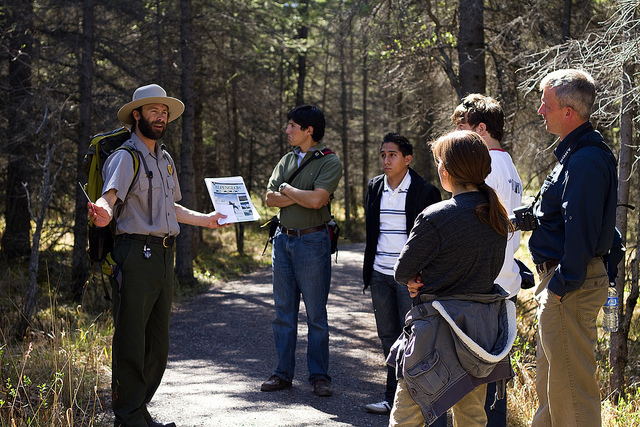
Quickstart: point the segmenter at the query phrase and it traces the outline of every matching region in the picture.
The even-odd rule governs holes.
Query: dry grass
[[[518,335],[512,351],[512,364],[515,374],[515,379],[508,384],[508,426],[528,426],[537,408],[537,396],[535,388],[535,348],[536,344],[535,335],[536,328],[535,303],[524,291],[519,296],[517,305],[518,327]]]
[[[16,342],[7,335],[16,319],[15,308],[20,300],[24,279],[23,267],[11,266],[0,279],[0,426],[106,426],[110,417],[110,376],[112,324],[108,304],[102,300],[102,289],[100,283],[92,284],[81,305],[59,302],[57,289],[42,290],[41,305],[47,307],[39,312],[29,339],[25,342]],[[535,358],[536,304],[532,297],[532,291],[523,291],[519,296],[517,311],[519,334],[513,350],[513,365],[516,377],[509,385],[509,426],[528,426],[537,408],[537,396],[535,390]],[[233,226],[213,233],[205,231],[205,248],[202,248],[194,270],[201,287],[219,280],[226,280],[251,270],[270,261],[269,249],[266,256],[261,256],[267,232],[258,228],[256,224],[248,224],[245,244],[246,254],[240,257],[235,250],[235,235]],[[626,400],[614,408],[606,398],[608,384],[608,337],[602,336],[598,343],[599,372],[603,394],[602,414],[604,427],[623,426],[640,427],[640,330],[636,316],[629,339],[628,382],[631,386]],[[187,298],[194,293],[194,289],[178,289],[178,298]]]
[[[97,319],[89,324],[79,322],[72,328],[67,327],[62,317],[54,317],[58,310],[50,309],[43,316],[51,316],[45,321],[53,326],[48,333],[40,332],[31,334],[30,340],[19,343],[12,342],[3,334],[0,355],[0,426],[95,426],[108,425],[103,421],[109,403],[110,357],[111,320]]]
[[[65,296],[49,283],[49,267],[54,259],[66,259],[69,248],[62,245],[59,252],[52,257],[45,254],[42,258],[44,272],[39,297],[41,310],[36,314],[26,340],[16,341],[12,334],[24,290],[26,265],[16,264],[6,266],[0,273],[0,427],[29,426],[99,427],[111,425],[111,340],[113,328],[109,302],[105,301],[99,272],[94,283],[90,281],[80,305],[64,300]],[[199,284],[188,287],[178,286],[176,290],[177,302],[218,281],[236,277],[270,261],[270,257],[261,255],[266,236],[256,224],[247,225],[244,256],[237,254],[234,227],[226,227],[215,232],[204,231],[204,242],[194,269]],[[61,275],[63,283],[69,275],[68,267],[63,261],[52,267]]]
[[[516,375],[513,381],[508,384],[508,427],[522,427],[530,425],[538,405],[537,394],[535,390],[536,362],[535,354],[536,342],[536,304],[533,299],[533,291],[524,291],[519,294],[517,307],[518,323],[518,335],[512,353],[512,364]],[[608,335],[599,328],[597,332],[601,335],[597,345],[598,372],[603,399],[602,406],[602,425],[606,427],[640,427],[640,391],[638,387],[638,365],[640,361],[638,349],[638,316],[636,313],[635,328],[629,338],[629,365],[627,370],[630,386],[625,400],[621,401],[617,407],[612,405],[608,398],[609,372],[608,352],[609,344]]]

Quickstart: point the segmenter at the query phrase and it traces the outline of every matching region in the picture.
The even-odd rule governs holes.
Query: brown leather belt
[[[307,228],[299,229],[292,229],[281,226],[280,227],[281,232],[286,234],[292,236],[298,237],[303,235],[313,233],[322,230],[326,228],[326,224],[322,224],[317,226]]]
[[[536,265],[536,270],[538,274],[542,274],[547,271],[549,271],[554,268],[559,264],[559,260],[552,259]]]
[[[127,239],[131,239],[146,242],[148,238],[149,243],[155,244],[159,244],[166,248],[170,247],[174,245],[176,236],[172,235],[166,236],[165,237],[153,236],[138,234],[122,234]]]

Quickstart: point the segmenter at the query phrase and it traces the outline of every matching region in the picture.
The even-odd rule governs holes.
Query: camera
[[[537,222],[535,216],[533,212],[533,204],[527,205],[513,209],[514,215],[510,216],[509,218],[512,223],[517,230],[526,231],[531,231],[537,229]]]

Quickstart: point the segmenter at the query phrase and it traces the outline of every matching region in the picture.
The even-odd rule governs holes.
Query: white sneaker
[[[381,402],[369,404],[365,406],[365,408],[368,412],[376,414],[385,415],[389,414],[391,410],[391,405],[386,401],[381,401]]]

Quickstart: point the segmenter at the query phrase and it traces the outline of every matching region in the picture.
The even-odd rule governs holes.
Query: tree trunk
[[[193,160],[194,138],[195,93],[193,72],[194,60],[191,32],[192,23],[191,8],[191,0],[180,0],[181,26],[181,43],[182,77],[181,88],[183,101],[185,105],[185,110],[182,116],[182,140],[180,146],[180,185],[182,196],[181,204],[188,208],[194,208],[196,204],[194,191],[195,185]],[[177,241],[176,274],[181,283],[190,284],[194,282],[193,267],[193,241],[194,231],[193,226],[181,224],[181,232]]]
[[[287,124],[286,119],[285,107],[286,103],[285,66],[284,50],[280,49],[279,52],[280,57],[279,78],[279,87],[280,105],[278,113],[278,150],[279,158],[283,157],[288,147],[288,141],[282,127]]]
[[[95,38],[94,33],[95,25],[93,0],[83,0],[83,27],[81,39],[82,53],[81,61],[78,72],[79,76],[80,99],[79,112],[79,122],[76,165],[77,172],[76,177],[78,182],[84,183],[87,179],[82,170],[82,162],[85,155],[90,137],[92,83],[94,74],[93,59],[93,54]],[[75,186],[76,203],[74,227],[74,244],[72,262],[72,293],[75,300],[80,302],[87,275],[87,257],[86,253],[87,239],[87,203],[83,193],[78,186]]]
[[[471,93],[479,93],[484,94],[486,90],[486,73],[484,59],[484,24],[483,13],[484,9],[483,0],[459,0],[459,29],[458,44],[459,66],[459,76],[462,94],[464,96]]]
[[[349,170],[348,139],[348,116],[347,93],[346,58],[344,54],[344,45],[346,42],[346,37],[341,37],[339,49],[340,67],[341,91],[340,99],[341,115],[341,130],[342,152],[343,177],[344,189],[345,229],[348,233],[351,225],[350,206],[350,190],[349,181],[350,175]]]
[[[303,49],[298,52],[298,76],[296,94],[296,106],[304,104],[304,87],[306,76],[306,44],[308,36],[308,28],[306,23],[308,15],[309,0],[305,0],[302,4],[301,12],[300,12],[302,24],[298,31],[298,38],[300,41],[300,45],[304,47]]]
[[[429,144],[429,142],[432,138],[433,124],[435,120],[433,112],[428,108],[424,113],[420,126],[420,133],[417,137],[417,143],[414,147],[414,161],[413,159],[414,168],[423,178],[432,183],[437,182],[438,178],[434,170],[435,168],[433,159]]]
[[[37,291],[38,291],[37,278],[39,263],[39,245],[48,207],[53,195],[53,188],[55,184],[57,176],[62,169],[62,163],[53,177],[51,172],[52,162],[57,146],[57,144],[53,138],[51,142],[47,144],[42,168],[42,187],[38,215],[35,219],[36,224],[30,253],[29,266],[29,274],[28,285],[23,306],[22,317],[16,327],[16,336],[20,339],[24,337],[38,304]],[[31,219],[31,210],[29,205],[29,214]],[[22,188],[26,192],[29,187]]]
[[[331,51],[328,43],[326,42],[327,46],[324,50],[324,60],[323,83],[321,101],[321,105],[323,110],[327,104],[328,89],[329,91],[331,77],[330,66],[332,62],[333,55]],[[323,48],[325,44],[323,41]]]
[[[196,204],[193,208],[200,212],[204,212],[208,204],[209,199],[207,190],[204,184],[204,147],[203,124],[203,103],[200,95],[201,91],[196,91],[195,97],[194,114],[194,158],[193,156],[195,183],[195,196]],[[200,226],[194,229],[194,243],[196,248],[202,246],[203,242],[203,230]]]
[[[365,48],[365,52],[362,57],[363,60],[362,65],[362,130],[363,134],[362,147],[362,156],[363,161],[362,170],[362,198],[363,202],[367,192],[368,187],[369,163],[368,149],[369,141],[369,130],[367,105],[368,101],[368,86],[369,82],[368,77],[368,64],[367,66],[368,53]]]
[[[403,125],[402,127],[403,122],[402,117],[403,119],[403,93],[400,89],[396,95],[395,104],[396,109],[395,113],[396,123],[396,132],[402,135],[403,131]]]
[[[570,34],[571,14],[572,0],[564,0],[564,4],[562,20],[562,25],[561,32],[562,42],[566,42],[571,36]]]
[[[164,88],[165,86],[164,82],[163,49],[163,31],[164,11],[161,0],[156,0],[155,5],[156,19],[154,27],[156,42],[156,68],[158,79],[158,84]],[[180,7],[182,8],[182,3]],[[182,30],[182,23],[181,28]]]
[[[9,95],[4,110],[8,126],[7,133],[10,139],[6,144],[7,168],[5,211],[5,228],[1,242],[5,259],[10,260],[28,256],[30,252],[30,242],[29,238],[31,226],[28,202],[22,183],[31,180],[31,173],[28,156],[33,156],[34,150],[31,136],[33,123],[32,110],[33,98],[32,81],[33,30],[32,26],[33,14],[33,4],[30,0],[15,3],[7,8],[6,21],[14,23],[15,27],[6,39],[9,49],[8,81]]]
[[[237,77],[231,80],[231,118],[233,149],[232,153],[242,153],[241,148],[241,141],[239,125],[238,92]],[[244,223],[238,221],[235,225],[235,233],[237,250],[240,255],[244,255]],[[240,155],[233,155],[231,174],[234,176],[241,174]],[[233,39],[232,42],[232,51],[234,51],[233,44]]]
[[[620,396],[624,396],[625,388],[625,377],[624,372],[627,364],[628,352],[627,342],[631,323],[631,317],[635,307],[637,296],[629,302],[630,307],[625,305],[624,293],[626,281],[625,263],[624,259],[620,264],[616,281],[616,289],[618,293],[618,316],[620,320],[618,331],[611,334],[610,347],[610,364],[611,368],[610,381],[610,393],[612,397],[612,402],[617,403]],[[634,160],[633,145],[633,116],[631,107],[633,100],[631,96],[624,95],[622,99],[621,108],[620,130],[619,134],[621,143],[619,155],[618,188],[618,209],[616,213],[616,224],[622,235],[624,243],[626,243],[627,226],[627,209],[623,206],[629,204],[630,176]],[[633,66],[624,67],[622,78],[622,87],[623,95],[631,92],[633,85]]]

